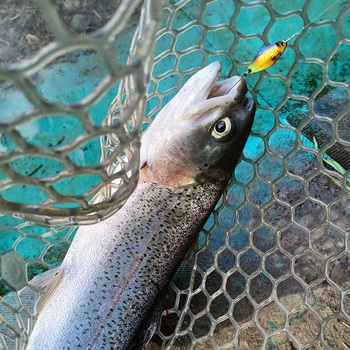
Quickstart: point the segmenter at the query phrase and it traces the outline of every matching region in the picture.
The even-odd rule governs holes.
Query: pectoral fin
[[[60,270],[55,271],[51,279],[41,295],[36,303],[34,307],[34,312],[36,313],[40,313],[56,291],[62,281],[64,276],[64,272],[63,269],[58,269]]]
[[[41,274],[33,278],[29,283],[34,286],[38,290],[43,290],[43,291],[38,300],[34,306],[34,313],[40,313],[43,309],[47,301],[51,299],[52,296],[55,292],[62,281],[64,274],[64,270],[60,267],[56,268],[52,269]],[[18,294],[22,295],[27,293],[32,290],[28,287],[24,287]]]
[[[58,267],[51,269],[40,274],[36,276],[28,282],[32,286],[36,288],[34,289],[40,290],[46,287],[51,281],[57,273],[61,268],[59,265]],[[19,292],[20,295],[26,294],[31,291],[32,291],[32,289],[28,287],[23,287]]]

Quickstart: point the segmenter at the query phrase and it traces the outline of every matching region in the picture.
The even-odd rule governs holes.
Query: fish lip
[[[203,97],[207,100],[211,98],[210,96],[214,87],[218,82],[217,81],[218,78],[222,68],[222,64],[218,61],[214,62],[213,62],[203,69],[208,69],[208,78],[207,85],[205,93]]]
[[[220,114],[225,110],[231,110],[234,108],[239,108],[248,112],[252,111],[252,104],[246,101],[246,94],[248,91],[245,81],[239,76],[235,76],[218,81],[222,66],[219,61],[215,61],[199,71],[189,79],[176,96],[168,109],[172,109],[176,105],[176,113],[182,113],[187,116],[182,118],[187,120],[199,118],[200,115],[205,115],[215,110]],[[243,107],[242,103],[246,104]]]
[[[206,93],[206,100],[215,100],[220,99],[222,103],[230,101],[235,101],[239,103],[246,103],[246,96],[248,89],[245,80],[240,76],[233,76],[220,81],[217,81],[222,67],[220,62],[214,62],[207,67],[210,69],[210,82],[208,85]]]
[[[248,90],[245,80],[240,76],[233,76],[220,81],[213,80],[211,85],[210,90],[207,96],[207,101],[214,103],[214,101],[222,105],[234,103],[234,104],[239,105],[245,109],[246,111],[251,112],[255,108],[255,104],[253,99],[246,96]],[[219,76],[220,70],[217,75],[217,77]]]
[[[197,105],[200,101],[204,102],[209,101],[217,105],[223,104],[223,105],[231,101],[235,101],[239,103],[246,94],[248,90],[244,78],[237,76],[230,77],[220,81],[218,80],[222,67],[221,62],[216,61],[211,63],[191,77],[187,83],[181,88],[181,104],[183,105],[187,103],[189,105],[194,103],[194,100]]]

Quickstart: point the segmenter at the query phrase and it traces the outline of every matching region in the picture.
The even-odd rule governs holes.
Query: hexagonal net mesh
[[[320,1],[220,1],[184,1],[168,4],[165,10],[167,20],[159,34],[154,71],[154,97],[160,105],[166,97],[178,89],[192,72],[211,61],[220,60],[223,65],[223,76],[242,73],[261,47],[287,38],[300,31],[278,62],[270,70],[246,78],[258,105],[255,122],[241,161],[235,172],[235,177],[214,213],[205,226],[195,246],[176,274],[170,287],[167,305],[157,335],[149,349],[157,348],[161,343],[162,348],[181,349],[350,349],[350,258],[349,243],[350,215],[349,178],[350,160],[349,67],[347,58],[350,52],[349,2]],[[177,86],[166,90],[167,86]]]
[[[10,214],[19,218],[46,224],[72,224],[93,223],[114,213],[125,201],[134,189],[137,182],[139,155],[139,135],[144,112],[145,96],[159,15],[160,5],[158,1],[146,1],[141,11],[142,1],[114,1],[108,8],[112,13],[103,15],[87,1],[59,1],[56,6],[45,0],[36,0],[32,3],[20,4],[10,2],[1,9],[1,34],[8,46],[0,51],[2,93],[1,134],[0,204],[2,213]],[[118,89],[118,93],[107,112],[106,103]],[[79,35],[85,26],[87,32],[91,24],[90,35]],[[16,45],[19,39],[21,45],[16,51]],[[140,23],[135,34],[136,25]],[[42,48],[46,42],[51,42]]]
[[[350,161],[349,67],[350,41],[350,4],[346,1],[242,1],[236,0],[192,1],[169,1],[163,4],[163,22],[156,41],[156,51],[144,122],[148,123],[192,74],[212,61],[222,61],[222,77],[242,73],[261,47],[289,37],[300,32],[288,45],[287,50],[273,67],[246,79],[258,106],[252,132],[229,187],[175,276],[169,289],[166,307],[156,335],[146,349],[350,349],[350,196],[349,171]],[[7,243],[2,246],[1,263],[16,262],[18,274],[37,272],[56,265],[61,261],[73,235],[73,229],[61,227],[40,228],[20,217],[3,216],[0,223]],[[14,293],[2,301],[0,324],[0,345],[21,347],[32,327],[31,308]],[[11,286],[11,276],[2,269],[2,288],[18,289],[23,285]],[[128,101],[130,91],[119,93],[119,101]],[[129,142],[120,132],[117,143],[123,146]],[[111,154],[115,146],[115,137],[110,137],[111,147],[106,154]]]

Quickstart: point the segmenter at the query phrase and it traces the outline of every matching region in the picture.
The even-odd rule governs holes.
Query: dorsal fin
[[[63,277],[64,277],[64,273],[63,269],[54,269],[53,273],[51,275],[51,280],[50,278],[47,282],[47,276],[43,276],[46,278],[45,283],[46,283],[46,287],[40,296],[38,300],[34,306],[34,313],[41,313],[44,308],[46,304],[51,298],[55,292],[62,281]],[[47,271],[50,272],[52,271]]]

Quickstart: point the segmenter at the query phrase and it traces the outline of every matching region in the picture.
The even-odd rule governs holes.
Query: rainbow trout
[[[141,146],[140,178],[136,189],[121,210],[103,222],[85,227],[80,227],[61,266],[53,271],[54,276],[50,279],[46,275],[38,284],[47,286],[37,305],[38,318],[29,340],[27,350],[141,349],[148,342],[156,327],[161,309],[159,302],[165,294],[170,281],[224,190],[238,161],[251,129],[255,111],[254,102],[245,96],[247,90],[245,82],[236,77],[216,82],[222,66],[219,62],[214,62],[191,77],[178,93],[162,110],[143,136]]]

